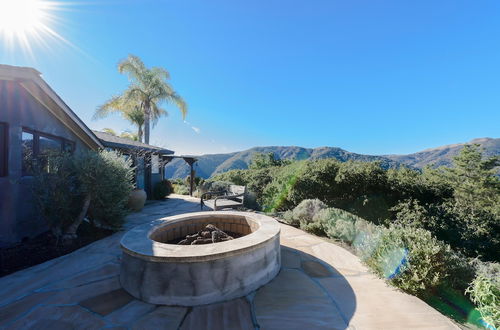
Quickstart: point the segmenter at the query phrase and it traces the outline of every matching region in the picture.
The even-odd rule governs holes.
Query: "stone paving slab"
[[[127,325],[131,324],[140,319],[154,310],[158,306],[150,304],[134,299],[129,303],[122,308],[118,309],[110,314],[106,315],[105,320],[110,322],[114,324],[120,324]]]
[[[201,306],[193,308],[187,316],[180,329],[183,330],[195,329],[218,330],[230,330],[234,329],[245,330],[254,330],[254,325],[252,319],[251,311],[249,303],[243,298],[235,299],[227,302]]]
[[[79,329],[99,329],[107,325],[104,321],[94,314],[78,306],[64,305],[59,306],[55,305],[40,305],[15,322],[7,326],[6,329],[18,330],[19,329],[47,329],[56,330]]]
[[[293,268],[297,269],[301,267],[301,262],[300,253],[292,249],[282,246],[281,253],[281,259],[282,267],[285,268]]]
[[[256,318],[259,326],[263,329],[345,329],[348,325],[332,300],[314,281],[301,270],[291,269],[282,269],[279,275],[267,285],[258,290],[254,300]]]
[[[152,312],[144,316],[134,323],[132,327],[133,330],[156,330],[160,329],[171,330],[178,330],[185,316],[188,309],[183,307],[168,307],[162,306],[157,308]]]
[[[114,311],[121,309],[121,308],[134,300],[134,298],[127,292],[121,288],[114,290],[93,296],[84,300],[79,302],[79,305],[89,310],[102,316],[106,316]]]
[[[122,290],[118,278],[121,253],[119,242],[125,231],[115,234],[67,255],[4,277],[0,279],[0,329],[223,329],[353,329],[458,329],[451,321],[419,299],[396,290],[371,274],[355,255],[339,246],[290,226],[281,225],[282,269],[275,279],[249,296],[221,303],[190,308],[152,305],[132,298]],[[149,203],[142,212],[130,214],[126,219],[124,229],[176,214],[199,211],[199,199],[176,195],[172,195],[167,201]]]
[[[54,292],[37,292],[30,295],[24,297],[10,304],[0,308],[0,317],[1,323],[6,324],[13,320],[14,320],[33,308],[47,300],[50,296],[54,295]]]

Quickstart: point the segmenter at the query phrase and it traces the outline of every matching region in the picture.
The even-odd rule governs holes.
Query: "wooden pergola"
[[[193,195],[194,185],[195,172],[193,166],[194,164],[198,159],[193,156],[180,156],[166,155],[162,155],[162,168],[164,169],[166,164],[167,164],[175,158],[182,158],[190,167],[190,188],[189,192],[191,197]]]

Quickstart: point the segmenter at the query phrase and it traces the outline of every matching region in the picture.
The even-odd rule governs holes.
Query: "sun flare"
[[[48,3],[44,3],[44,1],[38,0],[0,0],[0,32],[5,35],[19,35],[32,33],[41,28],[43,28],[45,18],[47,17]]]
[[[59,20],[53,13],[60,7],[60,3],[54,1],[40,0],[0,0],[0,38],[6,50],[13,50],[19,46],[32,55],[32,46],[36,44],[47,47],[50,40],[57,40],[67,43],[67,41],[54,30],[53,25]]]
[[[0,31],[5,34],[20,34],[29,33],[36,29],[42,23],[44,14],[43,7],[43,2],[35,0],[0,0]]]

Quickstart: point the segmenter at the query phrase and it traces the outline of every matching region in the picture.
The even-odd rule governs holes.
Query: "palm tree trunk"
[[[139,142],[143,142],[143,129],[142,125],[138,125],[138,134],[137,132],[138,140]]]
[[[149,144],[150,131],[150,106],[149,102],[145,104],[144,113],[144,133],[145,143],[148,144]]]

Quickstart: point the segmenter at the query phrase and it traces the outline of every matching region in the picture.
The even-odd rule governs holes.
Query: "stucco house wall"
[[[32,176],[22,176],[22,145],[21,140],[23,128],[42,133],[48,134],[74,142],[76,153],[89,149],[89,146],[85,144],[43,105],[16,81],[0,80],[0,122],[7,123],[8,169],[6,177],[0,177],[0,246],[10,245],[23,239],[35,236],[47,230],[46,224],[36,212],[32,194]]]

